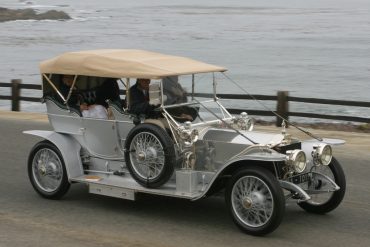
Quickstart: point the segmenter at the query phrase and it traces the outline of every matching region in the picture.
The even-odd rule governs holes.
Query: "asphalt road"
[[[337,157],[343,166],[347,177],[347,192],[343,203],[334,211],[326,215],[313,215],[305,212],[292,202],[288,202],[285,216],[281,225],[276,231],[266,237],[253,237],[240,232],[229,217],[223,198],[210,198],[194,202],[178,199],[143,195],[135,202],[89,194],[85,185],[74,185],[62,200],[46,200],[36,194],[30,184],[27,176],[26,163],[28,152],[39,139],[20,133],[24,130],[37,129],[50,129],[47,123],[41,121],[19,120],[2,118],[0,113],[0,247],[23,246],[52,246],[56,247],[65,246],[174,246],[178,247],[185,246],[286,246],[370,246],[370,149],[368,145],[370,135],[358,135],[350,138],[355,140],[339,150]]]

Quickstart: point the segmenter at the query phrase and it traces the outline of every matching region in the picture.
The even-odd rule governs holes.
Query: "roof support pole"
[[[74,77],[72,85],[70,88],[68,95],[65,101],[64,100],[64,104],[68,104],[67,103],[69,100],[72,94],[74,87],[75,89],[75,84],[77,79],[77,75],[74,75]]]
[[[50,85],[57,93],[65,103],[66,99],[64,97],[56,87],[46,75],[47,74],[42,74],[42,75]]]
[[[126,78],[126,108],[129,109],[130,107],[130,78]]]
[[[194,96],[195,86],[195,76],[196,75],[192,74],[192,100],[194,100]]]
[[[215,75],[216,74],[212,73],[213,77],[213,97],[215,101],[217,100],[216,93],[216,82]]]

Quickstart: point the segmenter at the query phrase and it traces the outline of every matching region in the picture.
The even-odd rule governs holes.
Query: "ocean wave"
[[[33,23],[38,22],[36,23],[43,22],[60,22],[61,20],[52,20],[48,19],[42,20],[30,19],[26,19],[28,20],[15,20],[9,21],[7,22],[23,23]],[[71,21],[72,19],[68,20],[62,20],[63,21]]]
[[[76,10],[77,13],[90,14],[96,13],[97,12],[101,12],[99,11],[93,10],[95,11],[91,10],[86,10],[82,9],[80,10]]]
[[[319,14],[323,14],[338,13],[338,9],[332,8],[320,8],[316,9],[308,8],[277,7],[272,6],[268,7],[258,6],[220,6],[198,5],[175,5],[171,6],[158,6],[154,8],[171,11],[178,11],[179,14],[188,15],[272,15],[302,15]]]
[[[54,5],[28,5],[25,7],[30,8],[36,9],[45,8],[47,9],[52,8],[58,8],[58,6]]]
[[[113,17],[109,16],[94,16],[92,17],[70,17],[72,18],[68,21],[73,21],[84,22],[94,20],[99,20],[110,19]]]

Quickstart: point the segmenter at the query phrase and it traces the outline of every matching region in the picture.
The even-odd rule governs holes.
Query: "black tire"
[[[277,180],[270,171],[260,167],[255,166],[251,166],[236,172],[231,178],[227,185],[225,193],[225,199],[234,223],[243,231],[249,234],[259,236],[273,232],[280,224],[283,218],[285,211],[285,199],[281,188]],[[259,217],[253,217],[257,211]],[[252,221],[259,221],[259,225]],[[254,186],[246,187],[247,184]],[[262,217],[261,213],[265,213]]]
[[[134,127],[129,133],[125,143],[125,158],[127,167],[132,177],[140,184],[149,188],[158,188],[169,180],[173,173],[176,160],[175,149],[173,141],[165,130],[158,126],[151,124],[143,123],[145,124],[140,124]],[[150,142],[146,147],[144,151],[141,147],[135,146],[135,142],[141,138],[145,138]],[[152,159],[152,164],[147,162]]]
[[[31,183],[36,192],[43,197],[49,199],[59,199],[65,195],[68,191],[70,187],[70,183],[69,183],[65,165],[63,158],[59,150],[55,145],[48,141],[43,141],[36,144],[32,149],[29,155],[28,162],[28,175]]]
[[[317,201],[313,197],[310,201],[302,202],[298,203],[299,206],[308,212],[313,213],[320,214],[324,214],[329,212],[337,208],[343,199],[345,194],[346,188],[346,181],[344,173],[342,168],[339,162],[333,157],[331,163],[327,166],[321,166],[322,168],[326,168],[330,170],[332,177],[334,181],[340,188],[339,190],[332,193],[328,197],[325,201],[321,202]],[[320,195],[325,195],[324,193]]]

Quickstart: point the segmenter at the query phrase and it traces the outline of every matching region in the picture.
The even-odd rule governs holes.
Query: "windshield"
[[[165,111],[180,125],[187,121],[192,122],[192,125],[206,125],[214,123],[221,123],[221,119],[226,120],[232,117],[218,100],[197,97],[193,97],[190,88],[194,88],[199,83],[198,79],[192,86],[192,76],[170,76],[162,79],[163,91],[163,103]],[[197,76],[201,80],[202,88],[206,90],[213,88],[212,74]],[[212,91],[208,91],[209,95]]]
[[[185,89],[178,82],[178,76],[174,76],[170,77],[167,77],[162,80],[163,85],[164,105],[172,105],[176,104],[185,103],[188,101],[187,97],[187,93]]]
[[[222,121],[231,119],[232,117],[222,105],[219,101],[212,100],[204,101],[200,101],[195,98],[194,99],[186,103],[168,106],[164,106],[165,111],[167,112],[178,125],[182,125],[187,121],[191,121],[193,126],[198,126],[214,124],[222,124]]]

